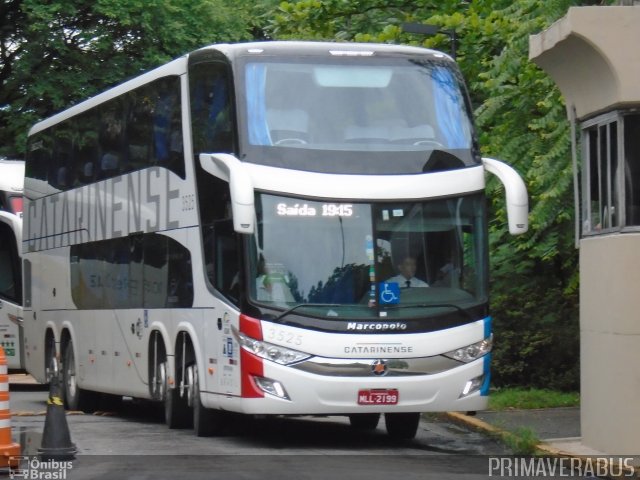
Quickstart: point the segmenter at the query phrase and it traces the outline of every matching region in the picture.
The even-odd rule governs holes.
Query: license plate
[[[399,394],[397,389],[363,389],[358,391],[358,405],[397,405],[399,398]]]

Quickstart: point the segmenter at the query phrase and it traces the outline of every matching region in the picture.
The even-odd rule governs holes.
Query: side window
[[[44,190],[43,185],[47,180],[48,170],[48,166],[51,161],[54,143],[52,136],[52,130],[49,129],[33,135],[29,139],[29,143],[27,151],[27,160],[25,164],[25,178],[35,180],[33,189],[39,192]]]
[[[640,114],[634,115],[628,115],[624,117],[624,144],[625,186],[626,225],[640,226]]]
[[[210,283],[218,290],[237,304],[239,297],[239,292],[241,277],[241,270],[238,249],[238,234],[234,231],[231,213],[229,187],[228,183],[210,175],[203,178],[208,181],[207,192],[200,192],[199,199],[206,198],[205,203],[201,203],[201,210],[202,224],[201,228],[206,272]]]
[[[617,153],[617,121],[615,120],[606,123],[593,125],[584,131],[585,145],[585,157],[589,167],[586,172],[588,185],[585,222],[585,233],[606,230],[619,226],[619,211],[616,192],[616,179],[618,158]]]
[[[192,66],[189,71],[190,100],[194,155],[197,159],[198,153],[234,153],[234,130],[233,125],[234,117],[229,74],[226,65],[219,63],[200,63]]]
[[[156,234],[146,234],[143,239],[144,249],[143,284],[144,308],[187,308],[193,305],[193,286],[191,258],[187,249],[174,240],[165,236]]]
[[[144,308],[190,308],[193,303],[193,286],[191,258],[188,250],[174,240],[163,235],[153,234],[146,234],[143,239],[144,249],[143,284]]]
[[[193,286],[191,257],[187,249],[173,239],[167,238],[167,256],[168,276],[166,298],[166,307],[173,308],[188,308],[192,306],[193,302]]]
[[[96,171],[96,180],[100,180],[113,177],[119,175],[125,161],[125,151],[124,147],[125,137],[125,115],[123,106],[120,99],[115,99],[106,103],[99,107],[100,122],[99,137],[99,159]]]
[[[192,65],[189,71],[190,103],[194,154],[199,202],[202,225],[202,235],[206,270],[209,281],[218,290],[234,302],[238,301],[241,274],[238,253],[237,236],[233,229],[231,221],[229,184],[205,172],[200,166],[198,157],[200,153],[235,153],[235,141],[234,114],[229,69],[224,63],[210,62]]]
[[[184,167],[182,133],[180,91],[178,77],[171,77],[154,83],[151,88],[147,88],[146,92],[153,103],[152,118],[152,124],[153,136],[152,140],[154,156],[153,161],[158,165],[168,168],[184,178],[185,174]]]
[[[0,222],[0,297],[14,302],[21,303],[21,290],[20,261],[18,257],[16,241],[15,236],[10,226]]]
[[[149,166],[152,153],[151,149],[153,134],[153,103],[151,98],[139,89],[128,94],[126,131],[127,147],[127,155],[131,169],[134,170],[145,168]]]
[[[104,278],[104,257],[102,244],[105,242],[92,242],[94,243],[74,245],[71,247],[70,258],[71,290],[73,300],[78,309],[99,309],[104,308],[104,290],[103,286]]]
[[[102,247],[103,259],[103,287],[104,291],[103,298],[105,308],[119,309],[132,307],[129,294],[130,272],[130,239],[125,237],[104,242],[100,242]]]
[[[55,144],[55,149],[49,164],[48,179],[48,183],[55,189],[61,191],[71,188],[73,180],[69,166],[73,163],[73,143],[74,129],[71,123],[62,125],[57,126],[53,129],[53,133]]]
[[[239,300],[240,284],[240,273],[238,247],[238,238],[236,233],[233,228],[233,224],[231,220],[221,221],[216,223],[213,229],[214,239],[213,237],[212,251],[209,255],[214,267],[210,273],[210,278],[215,288],[232,300],[237,304]]]
[[[71,246],[70,257],[72,297],[77,309],[167,308],[190,308],[193,303],[193,287],[191,257],[187,249],[174,240],[162,235],[154,234],[147,234]]]
[[[98,129],[99,125],[98,112],[95,110],[91,110],[82,114],[77,118],[76,127],[76,134],[73,148],[75,161],[74,164],[75,172],[73,172],[75,182],[75,186],[81,186],[93,182],[99,163],[100,154],[99,151],[99,133]]]
[[[167,258],[166,237],[155,235],[144,235],[144,241],[143,284],[143,304],[144,308],[153,308],[164,307],[166,298],[168,279],[168,269]]]
[[[615,112],[607,114],[584,123],[582,127],[582,154],[583,158],[582,181],[582,234],[587,235],[617,231],[622,228],[640,226],[640,151],[640,143],[637,139],[640,134],[640,115]]]

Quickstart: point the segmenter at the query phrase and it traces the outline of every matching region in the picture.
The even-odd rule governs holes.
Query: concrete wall
[[[570,7],[567,15],[539,34],[531,36],[529,42],[529,58],[551,75],[563,94],[567,105],[576,107],[576,117],[580,119],[611,109],[637,103],[640,99],[640,49],[640,6],[614,6],[606,7]]]
[[[580,244],[580,319],[581,353],[581,419],[582,443],[602,452],[614,455],[640,455],[640,232],[584,238]]]

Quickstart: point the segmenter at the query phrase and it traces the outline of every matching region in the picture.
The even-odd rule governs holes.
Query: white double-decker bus
[[[0,158],[0,344],[5,352],[8,369],[18,370],[24,368],[24,362],[22,344],[22,296],[21,251],[22,215],[23,199],[24,161]]]
[[[192,425],[197,435],[216,434],[233,414],[312,414],[347,415],[356,428],[375,428],[382,413],[389,433],[398,438],[413,438],[422,411],[485,409],[489,385],[492,337],[488,303],[487,221],[484,191],[486,169],[496,173],[505,182],[512,233],[527,230],[527,195],[521,178],[506,164],[480,157],[468,101],[458,68],[447,55],[426,49],[387,45],[287,42],[207,46],[40,122],[30,130],[26,171],[24,230],[25,351],[28,370],[40,381],[45,381],[54,357],[61,359],[67,408],[94,409],[99,395],[130,396],[164,403],[166,423],[173,428]]]

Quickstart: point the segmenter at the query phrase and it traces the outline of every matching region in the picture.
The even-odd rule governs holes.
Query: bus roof
[[[366,43],[329,42],[293,41],[270,41],[266,42],[255,42],[213,45],[205,47],[190,54],[195,56],[203,52],[218,50],[231,59],[241,56],[256,54],[275,54],[285,56],[325,56],[329,55],[340,56],[372,56],[379,55],[404,56],[430,55],[452,59],[448,55],[439,51],[418,47],[402,45]]]
[[[207,46],[178,58],[172,61],[116,86],[37,123],[30,130],[28,135],[32,135],[91,108],[160,77],[168,75],[180,75],[186,73],[188,58],[196,59],[207,56],[212,53],[222,54],[231,61],[239,57],[260,54],[264,55],[303,56],[366,56],[371,57],[376,55],[395,56],[432,56],[453,61],[449,55],[435,50],[402,45],[364,43],[329,42],[290,41],[270,41],[266,42],[252,42],[232,44],[218,44]]]

